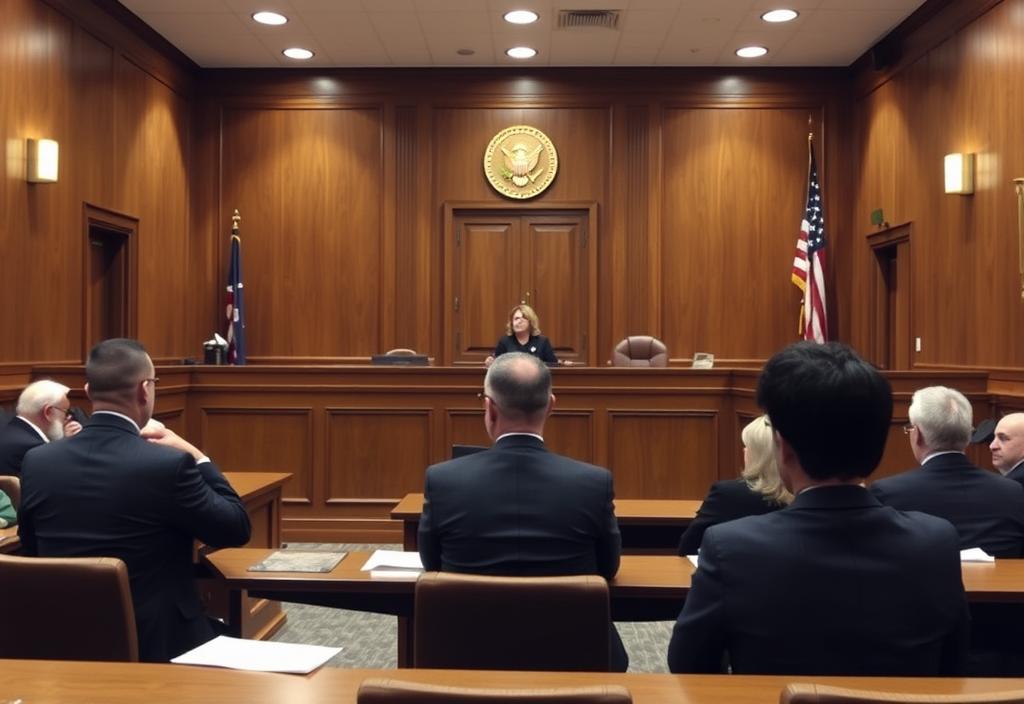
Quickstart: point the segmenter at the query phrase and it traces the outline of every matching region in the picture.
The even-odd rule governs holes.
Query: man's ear
[[[92,399],[91,395],[89,391],[89,385],[87,382],[84,386],[84,390],[88,398]]]
[[[790,466],[799,465],[799,461],[795,452],[791,445],[777,431],[773,430],[773,437],[778,453],[778,459],[780,466]]]
[[[549,395],[549,400],[545,416],[545,418],[549,417],[553,411],[555,407],[556,403],[556,397],[553,393]]]

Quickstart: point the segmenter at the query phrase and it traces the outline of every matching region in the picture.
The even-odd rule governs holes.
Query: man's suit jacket
[[[1024,486],[1024,461],[1014,466],[1005,476],[1007,478],[1016,481]]]
[[[110,414],[95,413],[79,434],[58,443],[51,443],[27,453],[23,468],[19,534],[25,554],[51,557],[104,556],[120,558],[127,564],[139,638],[140,660],[165,661],[215,636],[203,611],[194,580],[193,541],[197,539],[212,547],[236,546],[249,541],[250,522],[241,500],[212,462],[196,465],[191,455],[143,440],[129,421]]]
[[[504,436],[491,449],[428,467],[418,538],[419,549],[425,569],[478,574],[528,576],[594,574],[610,579],[618,570],[622,540],[613,508],[614,488],[609,471],[546,451],[541,440],[529,435]]]
[[[745,518],[711,527],[704,535],[698,569],[671,639],[667,661],[672,672],[717,673],[727,652],[734,673],[747,674],[924,676],[959,672],[965,656],[968,624],[967,605],[962,583],[956,530],[945,520],[919,513],[903,513],[882,505],[860,486],[846,485],[814,488],[800,493],[789,507],[769,514]]]
[[[761,515],[783,507],[779,504],[766,500],[763,495],[750,489],[744,479],[720,481],[713,483],[698,512],[681,537],[678,547],[678,555],[683,556],[697,554],[705,531],[711,526],[751,515]]]
[[[961,549],[980,547],[996,557],[1016,558],[1021,556],[1024,545],[1024,487],[1012,480],[974,466],[963,453],[947,453],[932,458],[919,468],[871,483],[870,492],[883,503],[903,511],[919,511],[946,519],[959,531]]]
[[[9,423],[0,430],[0,475],[20,476],[23,459],[28,450],[46,443],[37,431],[23,419],[14,416]]]

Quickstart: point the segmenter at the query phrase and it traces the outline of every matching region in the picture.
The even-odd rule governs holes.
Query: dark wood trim
[[[125,306],[124,310],[126,336],[133,338],[137,336],[138,324],[138,278],[139,258],[138,234],[139,220],[135,217],[85,202],[82,207],[83,237],[84,235],[82,262],[83,272],[81,301],[82,305],[81,331],[82,337],[82,362],[87,359],[92,343],[89,338],[90,313],[92,304],[90,286],[91,273],[90,234],[92,226],[99,226],[104,229],[121,233],[125,236],[125,255],[127,263],[127,273]]]

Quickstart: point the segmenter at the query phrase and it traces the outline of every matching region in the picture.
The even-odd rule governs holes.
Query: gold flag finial
[[[239,231],[239,225],[241,218],[238,209],[235,209],[232,218],[232,234],[237,235]]]

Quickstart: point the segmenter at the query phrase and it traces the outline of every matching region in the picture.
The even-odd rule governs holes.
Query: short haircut
[[[762,495],[768,501],[779,504],[789,504],[793,498],[783,485],[776,461],[772,430],[767,416],[762,415],[746,425],[741,432],[741,439],[746,451],[746,460],[741,475],[751,490]]]
[[[506,417],[517,419],[533,418],[547,410],[550,398],[552,385],[550,371],[545,364],[535,356],[520,352],[510,352],[498,356],[488,369],[484,381],[485,392],[499,408]]]
[[[929,449],[936,452],[943,451],[963,451],[969,443],[973,429],[973,411],[970,403],[962,393],[952,388],[941,386],[932,386],[917,390],[913,395],[908,414],[911,423],[917,427]]]
[[[892,396],[890,384],[873,366],[859,358],[852,348],[839,343],[798,342],[776,353],[766,364],[758,382],[757,401],[767,414],[774,429],[793,449],[805,473],[815,480],[865,478],[875,470],[883,454],[892,418]]]
[[[38,414],[48,405],[55,405],[69,393],[69,387],[51,380],[39,380],[28,385],[19,396],[16,407],[16,414],[23,416],[34,416]]]
[[[541,334],[539,322],[539,317],[533,309],[529,305],[521,304],[512,308],[509,312],[506,327],[506,335],[514,335],[512,320],[516,312],[519,311],[526,318],[530,325],[529,332],[530,336]]]
[[[125,338],[114,338],[100,342],[91,349],[86,366],[86,376],[90,394],[114,392],[129,389],[149,374],[151,362],[144,347],[136,340]]]

